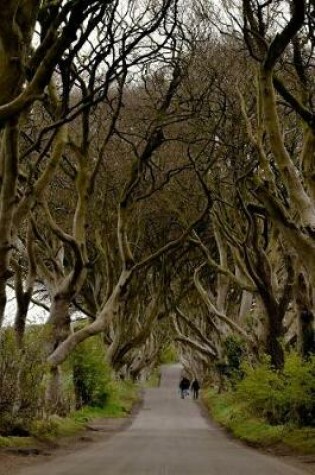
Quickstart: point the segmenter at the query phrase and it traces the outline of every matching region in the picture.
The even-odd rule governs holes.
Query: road
[[[162,368],[161,387],[146,390],[142,408],[129,428],[102,442],[98,442],[85,449],[32,467],[24,468],[20,473],[24,475],[300,475],[307,473],[289,465],[281,460],[261,453],[231,440],[217,427],[202,417],[199,406],[189,399],[181,400],[178,395],[177,388],[181,369],[179,364]]]

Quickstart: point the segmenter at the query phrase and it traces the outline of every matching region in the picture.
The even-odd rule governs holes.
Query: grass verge
[[[11,436],[13,437],[8,437],[0,436],[0,448],[23,447],[27,447],[33,444],[35,440],[31,437],[17,437]]]
[[[8,448],[15,447],[23,447],[33,445],[37,439],[44,442],[54,442],[63,437],[70,437],[85,429],[87,423],[100,418],[120,418],[127,417],[131,412],[134,406],[139,400],[139,387],[130,382],[112,381],[111,385],[109,397],[104,407],[85,407],[72,413],[67,417],[61,417],[53,415],[46,419],[33,421],[29,426],[30,437],[0,437],[0,447],[4,447]]]
[[[146,381],[145,386],[145,387],[150,388],[155,388],[159,387],[160,383],[161,375],[160,368],[155,368],[153,372],[151,374],[148,380]]]
[[[281,446],[286,447],[297,454],[315,454],[315,429],[306,427],[301,428],[291,425],[270,425],[263,419],[258,418],[249,412],[244,402],[236,401],[231,393],[218,394],[212,389],[203,392],[203,401],[210,413],[213,419],[224,427],[237,438],[253,446],[267,448],[277,447]]]

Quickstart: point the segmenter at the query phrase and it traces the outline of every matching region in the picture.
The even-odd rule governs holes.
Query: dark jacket
[[[185,390],[189,389],[190,385],[190,381],[185,377],[183,377],[180,382],[179,386],[181,390]]]

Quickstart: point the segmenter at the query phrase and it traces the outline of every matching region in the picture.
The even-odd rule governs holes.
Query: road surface
[[[181,369],[179,364],[162,368],[161,387],[146,390],[143,407],[129,428],[102,442],[98,442],[82,451],[55,458],[49,462],[23,469],[20,475],[298,475],[307,474],[302,470],[288,465],[281,460],[261,453],[231,440],[220,429],[203,418],[198,405],[190,399],[180,400],[177,390]]]

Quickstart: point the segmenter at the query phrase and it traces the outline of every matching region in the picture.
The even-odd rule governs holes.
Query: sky
[[[13,324],[16,311],[16,300],[14,294],[14,290],[8,287],[7,288],[7,303],[5,312],[4,325],[11,325]],[[27,317],[27,324],[35,324],[35,323],[39,324],[43,323],[47,320],[48,314],[46,310],[41,307],[35,305],[35,304],[31,303]]]

